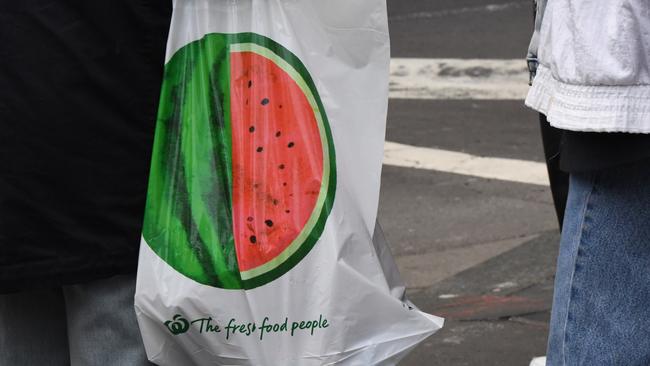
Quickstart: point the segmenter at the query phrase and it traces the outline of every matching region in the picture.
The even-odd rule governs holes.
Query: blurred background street
[[[555,260],[559,235],[544,165],[537,115],[523,105],[528,79],[525,57],[532,28],[532,2],[528,0],[388,0],[392,50],[391,91],[379,217],[408,288],[409,298],[423,310],[447,318],[445,328],[424,342],[403,361],[401,365],[528,365],[532,358],[545,353]]]

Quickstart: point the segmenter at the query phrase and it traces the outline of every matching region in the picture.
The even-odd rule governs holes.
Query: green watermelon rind
[[[177,51],[165,66],[164,76],[157,118],[142,235],[145,242],[159,257],[178,272],[199,283],[221,288],[240,289],[242,285],[233,245],[228,245],[232,240],[232,215],[229,205],[212,206],[219,212],[209,212],[204,200],[196,200],[196,195],[202,196],[217,193],[231,203],[230,148],[229,109],[228,96],[229,80],[213,76],[229,73],[227,39],[221,35],[213,34],[188,44]],[[196,160],[197,166],[188,160],[188,149],[194,150],[201,149],[201,158]],[[196,136],[197,132],[203,137],[198,145],[186,140],[188,136]],[[215,110],[202,107],[215,101]],[[205,181],[197,186],[193,176]],[[228,151],[227,154],[214,154],[217,150]],[[208,92],[196,94],[197,87]],[[208,215],[196,217],[198,210]],[[199,108],[197,115],[190,112],[195,108]],[[215,242],[215,234],[220,236],[213,245],[206,245]],[[226,230],[218,229],[225,224]]]
[[[220,44],[224,45],[226,53],[220,55],[226,59],[219,63],[220,70],[230,70],[230,52],[248,47],[261,51],[261,55],[268,58],[288,73],[299,86],[309,101],[317,120],[323,151],[323,179],[317,202],[307,223],[301,232],[289,246],[273,260],[247,271],[239,272],[236,265],[231,263],[228,269],[218,267],[229,264],[218,258],[222,255],[212,247],[215,245],[223,247],[224,243],[216,243],[212,245],[198,239],[198,243],[191,244],[187,249],[181,244],[161,243],[158,238],[145,234],[167,229],[154,221],[157,215],[147,214],[143,234],[145,241],[157,255],[178,272],[199,283],[213,287],[236,290],[251,289],[264,285],[277,279],[292,269],[310,252],[319,240],[333,206],[337,183],[336,178],[336,157],[329,122],[315,84],[303,63],[292,53],[276,42],[266,37],[252,33],[225,34],[211,33],[198,40],[191,42],[177,51],[170,61],[188,49],[202,49],[214,58]],[[230,93],[225,92],[229,87],[229,80],[218,80],[219,89],[214,92],[223,96],[222,110],[225,128],[230,131],[231,118],[230,113]],[[187,234],[196,230],[188,227],[184,230],[179,218],[169,216],[178,232]],[[161,142],[155,141],[156,146],[164,142],[166,128],[156,127],[156,140],[163,136]],[[175,178],[151,177],[149,185],[155,185]],[[157,172],[163,167],[164,161],[153,160],[152,167]],[[154,197],[148,197],[147,208],[161,206],[148,200]],[[231,166],[231,157],[227,155],[222,163]],[[229,170],[223,178],[232,183],[231,174]],[[229,132],[226,137],[225,146],[231,146]],[[164,193],[166,188],[158,187],[156,193]],[[163,207],[174,207],[172,203],[161,203]],[[192,272],[181,263],[192,264]],[[195,251],[211,253],[206,259],[205,253],[200,255]],[[202,263],[203,271],[195,266],[198,262]],[[177,254],[173,253],[172,247],[182,251]],[[232,204],[232,188],[230,190],[230,204]],[[163,152],[157,147],[154,152]],[[160,109],[168,108],[161,104]],[[160,114],[158,123],[167,123],[160,120]],[[200,245],[192,250],[193,245]]]

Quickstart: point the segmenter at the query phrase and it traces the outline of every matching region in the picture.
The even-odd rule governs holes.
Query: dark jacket
[[[158,99],[163,68],[165,47],[172,2],[148,0],[61,0],[55,1],[24,0],[0,3],[0,79],[0,293],[77,283],[110,276],[135,272]]]

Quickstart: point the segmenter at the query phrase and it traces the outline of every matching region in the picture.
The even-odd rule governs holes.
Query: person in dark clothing
[[[552,196],[560,230],[561,232],[568,194],[569,174],[560,169],[560,153],[563,131],[553,127],[549,124],[546,118],[543,114],[539,114],[540,126],[542,140]]]
[[[0,185],[0,365],[148,365],[133,312],[135,276],[158,97],[162,77],[165,47],[171,12],[171,3],[145,0],[127,1],[93,1],[65,0],[54,2],[26,0],[5,5],[0,13]]]

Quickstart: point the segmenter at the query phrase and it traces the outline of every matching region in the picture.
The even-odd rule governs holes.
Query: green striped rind
[[[242,284],[238,269],[232,232],[231,179],[231,145],[229,109],[229,71],[227,38],[216,35],[189,44],[178,51],[166,65],[157,122],[143,231],[143,238],[157,254],[179,272],[201,283],[224,288],[241,289]]]
[[[175,53],[166,66],[157,123],[143,232],[143,236],[150,247],[175,270],[202,284],[228,289],[251,289],[275,280],[291,269],[306,256],[320,238],[333,204],[336,187],[336,162],[331,132],[323,106],[314,83],[305,67],[296,56],[277,43],[265,37],[251,33],[234,34],[210,34],[185,46]],[[325,158],[323,183],[315,211],[294,245],[290,245],[275,261],[240,274],[237,265],[232,227],[232,184],[230,96],[230,49],[241,48],[242,44],[254,45],[268,55],[276,55],[280,63],[291,66],[290,74],[306,93],[317,117]]]

